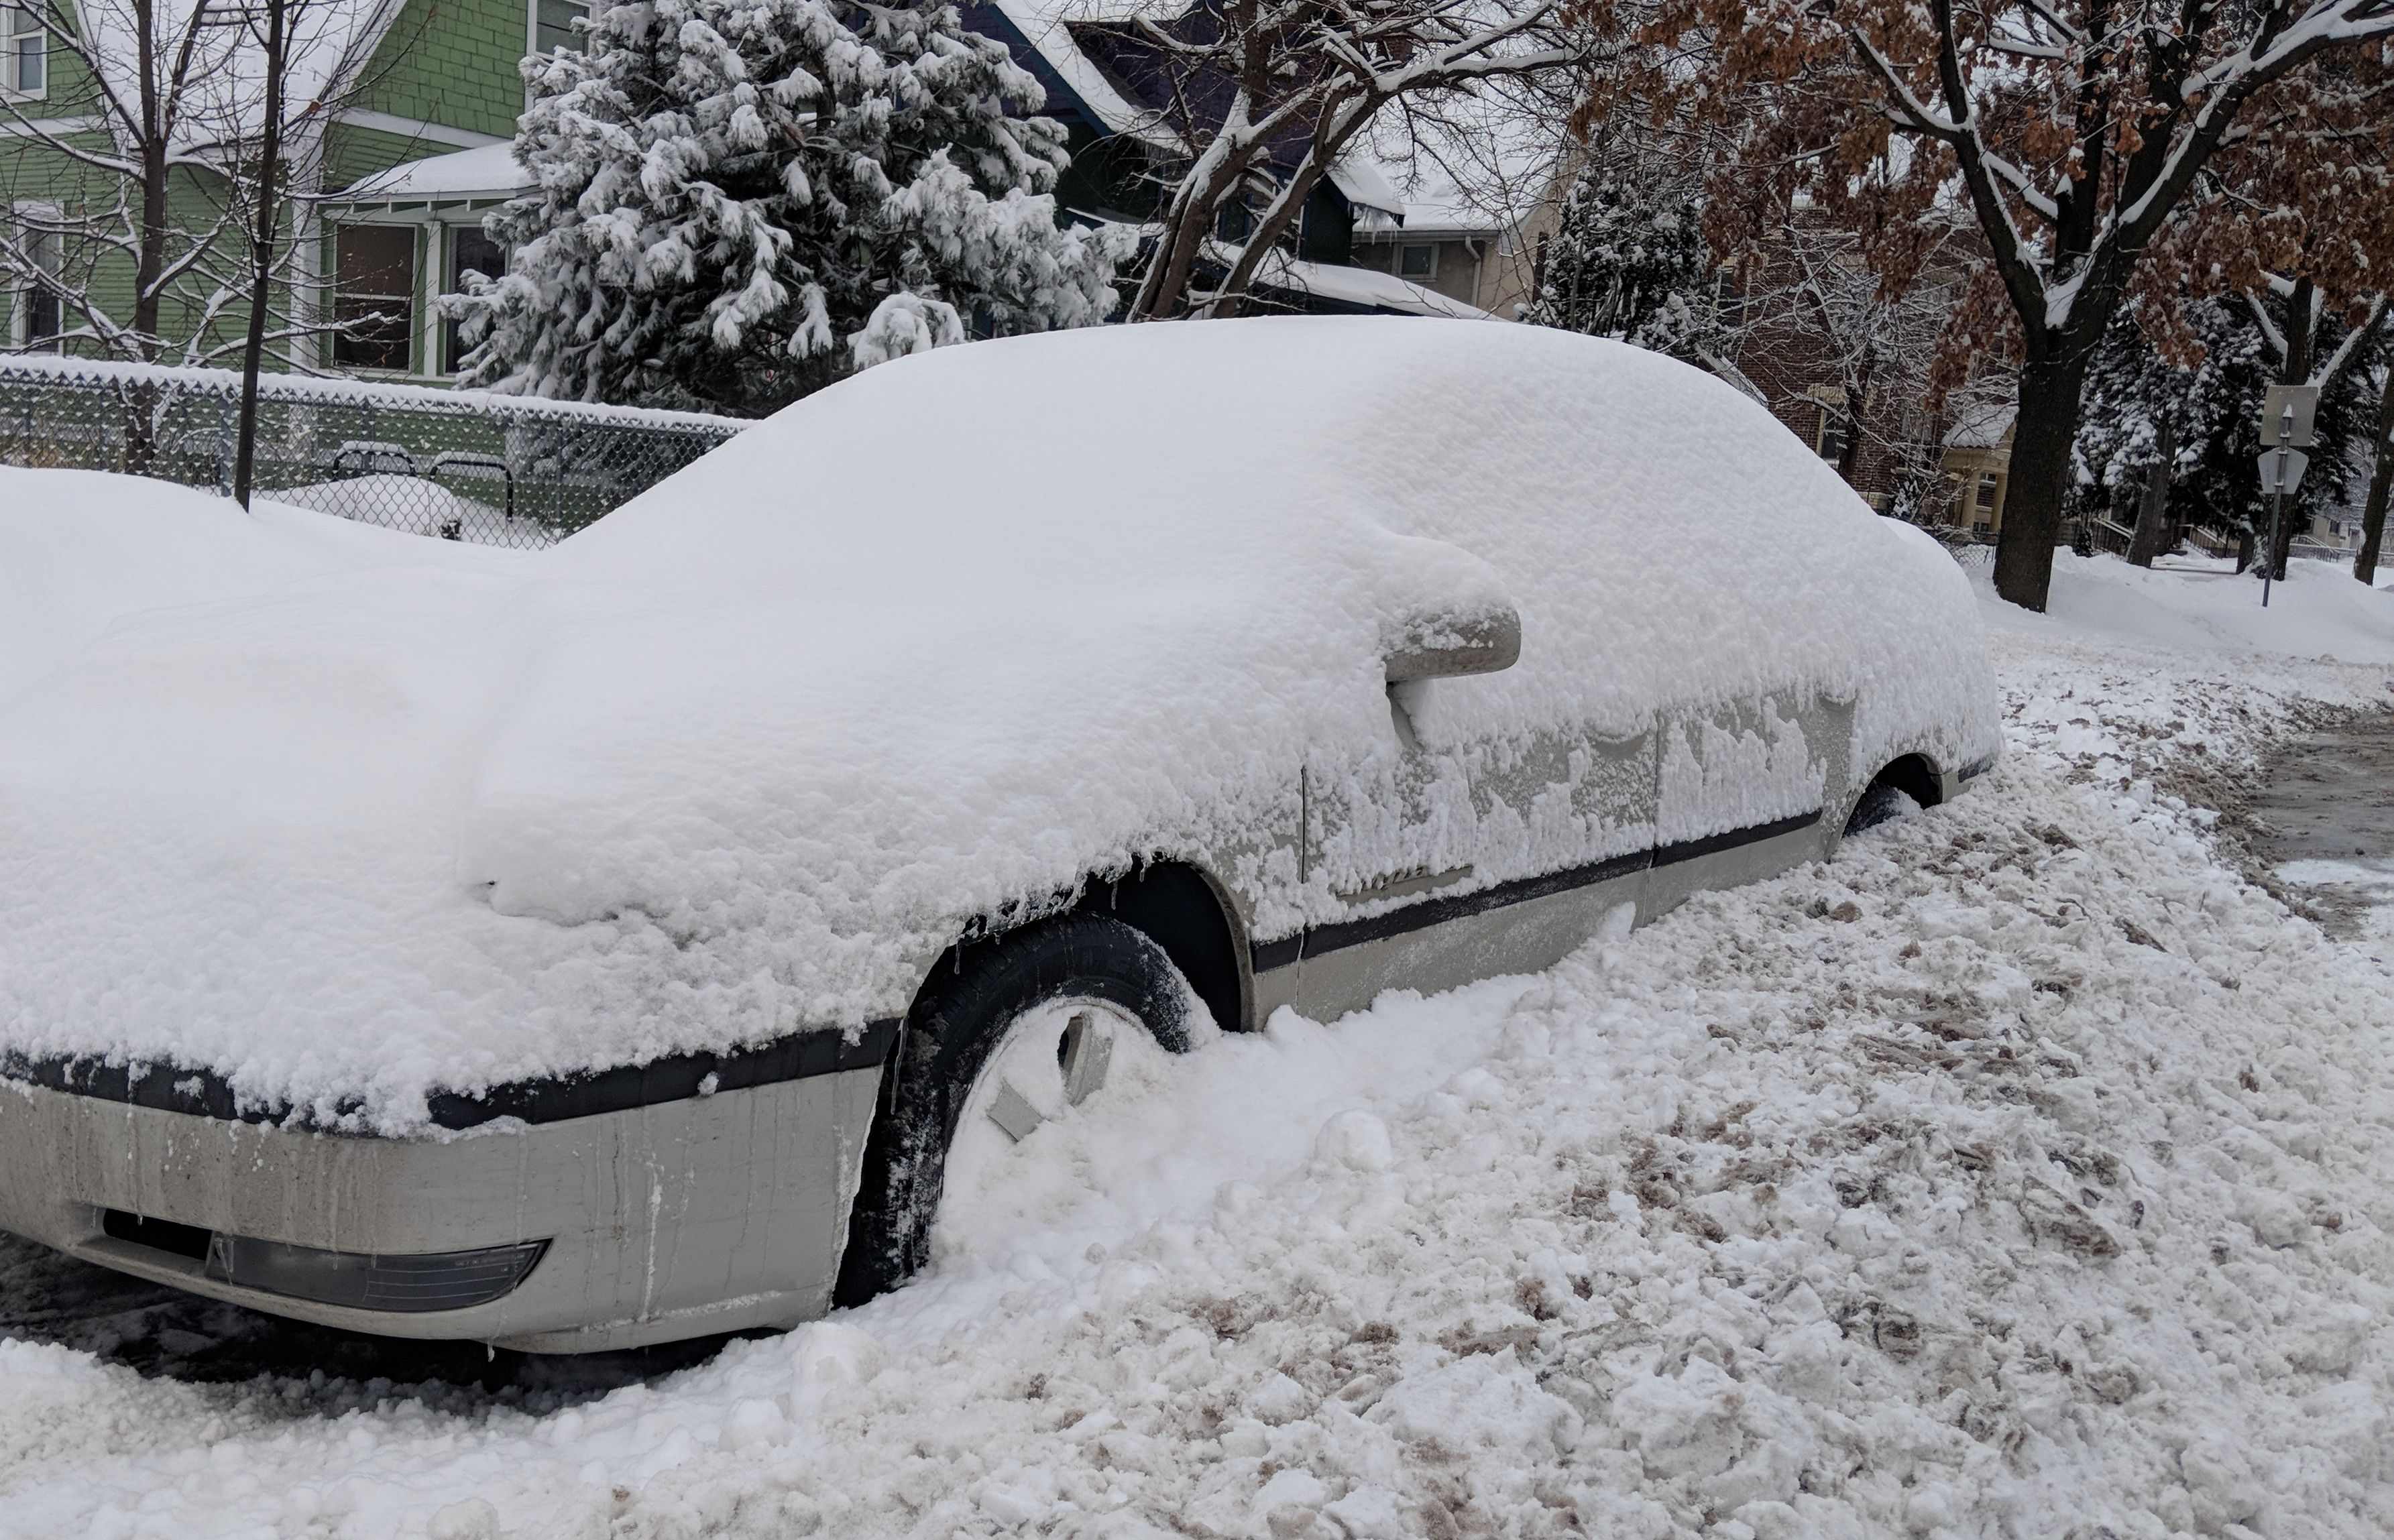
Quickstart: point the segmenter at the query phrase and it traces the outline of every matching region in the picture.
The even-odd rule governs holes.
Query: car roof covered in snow
[[[1993,749],[1986,667],[1966,584],[1933,542],[1870,513],[1831,470],[1738,391],[1656,354],[1543,329],[1460,322],[1291,318],[1060,333],[940,350],[879,367],[789,407],[547,553],[397,561],[382,532],[342,560],[291,559],[299,513],[264,531],[227,523],[220,502],[144,483],[57,475],[37,499],[0,499],[0,610],[34,553],[73,553],[205,512],[243,553],[197,590],[92,597],[76,642],[0,697],[0,1049],[213,1067],[243,1095],[400,1129],[423,1124],[427,1095],[894,1016],[958,924],[1154,853],[1249,844],[1313,754],[1394,754],[1380,670],[1388,639],[1423,616],[1519,612],[1525,650],[1506,673],[1429,687],[1412,714],[1430,750],[1561,728],[1636,734],[1662,705],[1811,691],[1856,704],[1857,754],[1928,735],[1959,761]],[[1300,924],[1293,910],[1256,914],[1259,935]]]

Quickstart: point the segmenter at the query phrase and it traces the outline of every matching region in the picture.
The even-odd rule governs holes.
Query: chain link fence
[[[543,547],[585,526],[749,426],[736,419],[416,387],[268,375],[260,379],[253,482],[256,495],[407,533],[506,546]],[[230,494],[242,382],[235,373],[20,355],[0,358],[0,463],[27,467],[86,468],[149,476]]]

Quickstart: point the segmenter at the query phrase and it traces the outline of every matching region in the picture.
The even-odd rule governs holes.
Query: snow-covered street
[[[705,1364],[571,1404],[281,1376],[221,1386],[151,1377],[63,1345],[55,1321],[0,1342],[0,1531],[11,1535],[623,1536],[995,1533],[1256,1536],[2386,1534],[2394,1525],[2394,981],[2381,928],[2338,942],[2244,879],[2205,804],[2241,800],[2261,754],[2304,723],[2394,700],[2390,602],[2325,568],[2299,570],[2268,621],[2243,615],[2254,586],[2063,559],[2052,619],[1991,614],[2013,752],[1971,796],[1849,841],[1836,862],[1696,902],[1643,932],[1596,941],[1550,974],[1380,1005],[1327,1027],[1282,1013],[1266,1033],[1148,1062],[1091,1110],[1048,1124],[1013,1151],[1009,1206],[944,1229],[936,1267],[906,1290],[789,1336],[733,1342]]]

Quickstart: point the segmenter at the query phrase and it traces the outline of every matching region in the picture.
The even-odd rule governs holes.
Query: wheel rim
[[[1069,997],[1041,1003],[1015,1018],[1001,1033],[967,1098],[950,1146],[943,1186],[950,1197],[967,1198],[979,1196],[1019,1142],[1098,1096],[1112,1074],[1125,1040],[1146,1035],[1138,1018],[1115,1004],[1093,998]]]

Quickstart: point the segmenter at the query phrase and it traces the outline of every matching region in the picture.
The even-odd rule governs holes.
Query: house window
[[[1436,279],[1438,269],[1438,245],[1426,244],[1402,245],[1400,249],[1399,275],[1410,280],[1427,281]]]
[[[349,225],[336,230],[335,320],[342,328],[335,336],[334,358],[336,364],[358,368],[405,372],[411,367],[416,269],[415,230],[408,226]]]
[[[504,274],[507,261],[504,248],[478,226],[461,226],[449,229],[449,259],[445,272],[445,294],[461,294],[467,292],[466,273],[474,271],[493,280]],[[442,370],[455,374],[462,366],[463,356],[469,349],[459,336],[459,322],[453,320],[442,323]]]
[[[15,96],[36,97],[46,94],[47,36],[37,10],[21,6],[0,6],[0,88]]]
[[[1848,428],[1843,405],[1823,401],[1821,406],[1821,421],[1816,441],[1817,451],[1821,458],[1833,464],[1842,464],[1848,447]]]
[[[18,348],[35,351],[57,351],[63,328],[63,308],[58,292],[32,282],[20,285],[10,310],[10,342]],[[57,210],[40,205],[19,206],[20,247],[40,271],[57,278],[63,273],[64,239],[58,228],[41,229],[43,219],[56,220]]]
[[[547,56],[559,50],[581,52],[585,46],[584,34],[573,23],[590,19],[591,11],[586,0],[533,0],[533,41],[534,54]]]
[[[1991,526],[1998,498],[1999,481],[1994,472],[1980,473],[1977,480],[1972,519],[1973,525],[1982,529]]]

